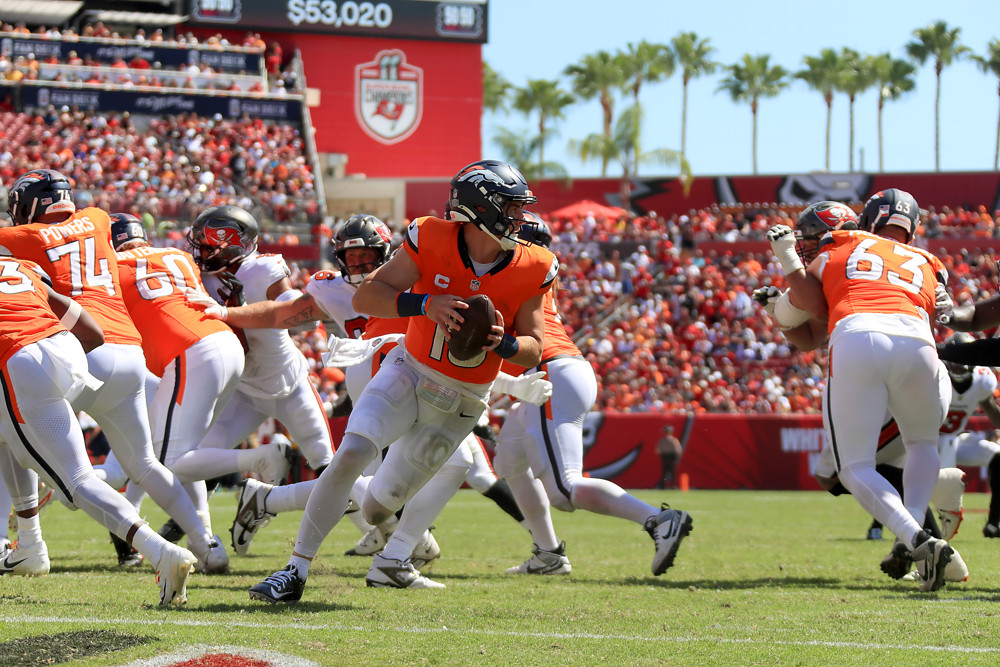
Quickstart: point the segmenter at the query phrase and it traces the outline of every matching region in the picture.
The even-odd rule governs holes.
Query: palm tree
[[[612,90],[620,87],[624,84],[624,75],[612,55],[606,51],[601,50],[593,54],[586,55],[579,64],[568,65],[563,73],[571,77],[573,90],[578,97],[585,100],[599,98],[602,110],[603,133],[608,139],[612,136],[614,100]],[[606,159],[602,164],[601,175],[606,177],[608,162]]]
[[[847,94],[849,102],[849,172],[854,173],[854,105],[857,95],[863,93],[874,85],[875,79],[868,59],[861,56],[857,51],[846,47],[842,49],[840,58],[843,65],[842,74],[838,87],[841,91]]]
[[[537,163],[542,166],[542,175],[545,171],[544,146],[547,139],[553,131],[547,127],[547,121],[565,118],[564,108],[577,101],[572,95],[561,88],[558,80],[543,80],[537,79],[528,81],[524,88],[514,88],[514,94],[513,107],[529,116],[536,111],[539,115],[538,124],[538,148],[539,158]]]
[[[616,123],[612,137],[607,137],[602,134],[591,134],[582,141],[570,140],[570,151],[575,151],[584,162],[596,159],[617,161],[622,169],[621,179],[623,199],[622,205],[626,210],[630,208],[629,194],[631,189],[631,181],[636,175],[638,163],[656,163],[668,166],[678,166],[686,189],[691,180],[691,172],[689,164],[681,153],[668,149],[657,149],[643,153],[635,142],[643,115],[641,106],[633,105],[623,112]]]
[[[693,31],[679,34],[672,39],[671,44],[676,62],[682,68],[682,100],[681,155],[686,157],[686,137],[687,115],[688,85],[691,79],[713,73],[718,65],[709,58],[715,49],[708,44],[708,39],[700,39]]]
[[[895,59],[888,53],[869,57],[869,63],[875,83],[879,87],[878,106],[878,137],[879,171],[883,171],[883,137],[882,124],[885,101],[898,99],[905,93],[914,90],[916,84],[913,75],[916,69],[914,65],[905,60]]]
[[[825,170],[830,171],[832,104],[835,91],[842,77],[843,63],[840,57],[832,48],[822,49],[819,56],[807,56],[803,58],[806,68],[795,73],[794,77],[804,81],[811,88],[821,93],[827,109],[826,120],[825,145]]]
[[[753,119],[752,139],[753,173],[758,174],[757,159],[757,120],[760,98],[765,97],[776,97],[788,84],[788,73],[782,66],[770,64],[768,55],[753,56],[745,54],[742,61],[725,67],[729,74],[720,84],[718,90],[729,92],[732,101],[749,103]]]
[[[485,61],[483,61],[483,109],[487,111],[496,112],[501,110],[506,111],[508,98],[510,93],[511,84]]]
[[[501,156],[504,161],[518,168],[529,183],[540,179],[545,175],[568,182],[568,173],[564,166],[558,163],[550,162],[541,163],[533,159],[539,147],[539,141],[537,136],[529,136],[525,132],[512,130],[508,128],[500,128],[492,139],[499,147]]]
[[[633,100],[633,105],[639,105],[639,96],[642,85],[646,82],[657,82],[672,75],[676,66],[673,52],[665,45],[650,43],[642,39],[638,44],[628,43],[626,51],[619,51],[614,59],[623,72],[624,80],[622,87],[624,92],[631,93]],[[641,127],[637,125],[633,128],[636,133],[634,145],[638,146]],[[633,165],[638,163],[633,155]]]
[[[994,39],[987,45],[987,52],[985,56],[975,55],[972,56],[984,73],[991,73],[1000,78],[1000,40]],[[994,170],[1000,169],[1000,117],[998,117],[998,127],[995,153]],[[998,86],[998,94],[1000,94],[1000,86]]]
[[[934,59],[936,81],[935,104],[935,170],[940,172],[939,128],[940,124],[940,81],[941,73],[944,67],[959,59],[969,51],[968,47],[962,46],[957,42],[961,28],[949,29],[945,21],[938,21],[932,25],[914,30],[915,40],[907,43],[906,49],[909,56],[922,65],[930,58]]]

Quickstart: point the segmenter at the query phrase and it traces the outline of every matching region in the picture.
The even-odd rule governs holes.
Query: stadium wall
[[[665,425],[672,424],[685,447],[675,476],[687,475],[691,489],[822,490],[811,475],[824,443],[821,415],[747,415],[723,414],[601,413],[595,412],[588,415],[584,424],[584,469],[590,476],[608,479],[625,488],[655,488],[662,478],[661,462],[655,448]],[[989,492],[985,468],[967,469],[967,492]],[[987,417],[977,416],[970,420],[969,429],[986,432],[990,427]],[[347,417],[331,419],[335,443],[342,437]]]
[[[666,215],[717,206],[737,205],[765,208],[781,203],[812,202],[827,199],[850,202],[862,202],[879,189],[897,187],[913,193],[922,207],[934,207],[939,210],[944,206],[974,208],[983,205],[991,212],[1000,208],[1000,171],[981,172],[854,174],[796,174],[765,176],[696,176],[686,194],[679,178],[642,178],[632,181],[631,206],[638,215],[653,211]],[[622,203],[620,178],[575,179],[569,184],[549,179],[531,184],[539,200],[534,210],[544,213],[587,199],[603,204],[618,206]],[[448,179],[421,179],[408,182],[406,190],[406,212],[408,219],[443,209],[448,192]]]

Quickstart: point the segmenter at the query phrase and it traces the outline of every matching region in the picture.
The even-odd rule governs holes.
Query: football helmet
[[[504,162],[493,160],[482,160],[467,165],[454,176],[450,185],[450,196],[447,207],[447,217],[452,220],[470,222],[492,238],[505,250],[512,250],[516,245],[516,220],[509,217],[505,209],[508,204],[514,202],[529,205],[536,203],[537,199],[529,188],[522,174],[514,167]]]
[[[954,385],[961,385],[970,381],[972,377],[973,367],[953,362],[944,361],[949,375]],[[966,332],[955,332],[944,341],[944,345],[956,345],[969,343],[975,341],[975,337]]]
[[[124,213],[114,213],[110,215],[111,223],[111,238],[113,247],[117,251],[125,244],[131,241],[138,240],[147,241],[146,232],[140,220],[136,217],[130,214]]]
[[[356,285],[361,283],[367,275],[386,262],[390,254],[391,233],[387,226],[378,218],[373,215],[352,215],[339,229],[335,237],[332,258],[342,276],[348,283]],[[357,273],[351,273],[346,262],[346,253],[349,248],[370,248],[378,251],[378,257],[374,263],[363,266],[363,270]],[[354,264],[355,269],[360,268]]]
[[[36,169],[23,174],[8,190],[8,210],[14,225],[22,225],[36,222],[38,217],[47,214],[63,213],[65,218],[53,222],[62,222],[69,219],[77,210],[72,198],[72,187],[67,177],[57,171],[48,169]]]
[[[804,264],[808,265],[816,256],[819,250],[819,242],[823,235],[830,231],[845,229],[858,229],[858,217],[851,208],[842,203],[834,201],[821,201],[810,205],[799,214],[795,226],[794,233],[796,240],[796,250]]]
[[[904,228],[907,233],[906,240],[907,244],[912,240],[920,221],[920,209],[914,197],[909,193],[899,189],[893,188],[877,192],[868,199],[859,218],[859,226],[862,230],[877,234],[885,225],[894,225]]]
[[[258,223],[250,213],[238,207],[230,205],[224,205],[207,209],[198,216],[188,233],[186,239],[191,249],[191,253],[199,267],[205,272],[214,273],[224,270],[238,264],[243,258],[255,251],[257,247]]]
[[[552,242],[552,234],[550,228],[540,217],[533,213],[528,211],[523,211],[523,217],[524,221],[518,229],[517,234],[519,239],[528,243],[541,246],[545,248],[549,248]]]

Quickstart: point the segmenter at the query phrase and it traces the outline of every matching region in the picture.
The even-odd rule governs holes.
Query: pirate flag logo
[[[423,70],[407,63],[405,53],[397,49],[380,51],[373,61],[356,66],[356,94],[355,113],[364,132],[377,141],[387,145],[397,143],[409,137],[418,127],[422,116],[423,96]]]

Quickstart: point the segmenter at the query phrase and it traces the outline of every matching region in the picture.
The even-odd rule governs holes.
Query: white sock
[[[169,544],[147,525],[143,524],[138,529],[132,539],[132,546],[147,559],[147,561],[153,564],[157,567],[162,556],[164,544]],[[118,535],[124,539],[126,536]]]

